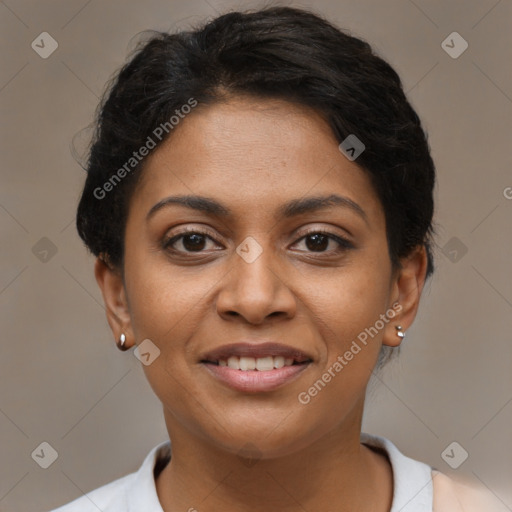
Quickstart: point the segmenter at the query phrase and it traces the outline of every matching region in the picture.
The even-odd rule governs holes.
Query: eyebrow
[[[348,208],[357,214],[368,224],[367,215],[360,205],[349,198],[334,194],[324,196],[316,196],[297,199],[292,200],[280,206],[275,215],[287,218],[313,212],[333,206],[340,206]],[[196,210],[204,212],[211,215],[226,217],[232,214],[231,210],[215,200],[207,197],[194,195],[183,195],[181,196],[170,196],[163,199],[154,205],[149,211],[146,217],[147,222],[158,211],[164,208],[175,204]]]

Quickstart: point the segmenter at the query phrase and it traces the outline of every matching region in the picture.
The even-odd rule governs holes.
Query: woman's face
[[[281,101],[232,98],[229,102],[195,110],[176,127],[170,138],[147,157],[142,179],[133,195],[126,224],[124,286],[116,310],[119,332],[125,332],[129,341],[139,344],[148,338],[160,351],[159,356],[143,367],[152,388],[161,401],[170,433],[181,431],[235,454],[249,442],[257,445],[261,458],[289,454],[320,439],[325,434],[359,429],[366,385],[373,370],[382,344],[398,345],[395,326],[401,323],[405,329],[415,313],[394,304],[401,300],[417,303],[409,281],[391,270],[383,209],[366,173],[342,154],[327,124],[313,111]],[[185,204],[169,201],[169,197],[195,196],[206,199]],[[245,368],[257,363],[259,370],[236,370],[237,363]]]

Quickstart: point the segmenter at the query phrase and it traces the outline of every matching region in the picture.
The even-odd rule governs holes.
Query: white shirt
[[[392,468],[394,485],[391,512],[459,512],[467,512],[471,511],[486,512],[497,509],[489,507],[488,502],[480,508],[472,494],[469,498],[466,492],[469,488],[463,487],[425,463],[412,459],[402,454],[389,439],[361,432],[361,442],[368,446],[383,450],[389,459]],[[164,464],[169,453],[170,441],[164,441],[151,450],[138,470],[98,488],[51,512],[125,512],[164,512],[157,496],[154,473],[156,463]]]

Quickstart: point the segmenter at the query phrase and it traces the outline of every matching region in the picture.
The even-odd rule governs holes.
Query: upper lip
[[[299,363],[311,361],[312,357],[299,349],[275,342],[263,342],[243,342],[228,344],[216,348],[204,353],[200,358],[201,361],[216,362],[220,360],[227,360],[230,356],[260,358],[272,356],[281,356],[285,358],[290,358]]]

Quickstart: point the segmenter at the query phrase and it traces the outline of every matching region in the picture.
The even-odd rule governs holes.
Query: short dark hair
[[[390,259],[394,267],[417,246],[425,245],[428,258],[427,278],[434,270],[431,243],[435,170],[426,135],[419,118],[405,96],[400,78],[391,66],[374,52],[368,43],[337,28],[320,16],[305,10],[287,7],[268,7],[258,10],[223,14],[193,30],[170,34],[152,30],[150,39],[139,43],[130,59],[112,79],[98,108],[96,126],[87,161],[87,177],[77,211],[77,231],[93,255],[105,257],[114,267],[123,267],[124,236],[129,200],[143,168],[144,160],[122,174],[124,178],[112,183],[112,177],[148,139],[157,127],[169,122],[170,117],[192,98],[201,105],[215,104],[231,95],[246,94],[259,98],[277,98],[314,108],[327,121],[339,143],[352,133],[365,144],[365,150],[355,161],[370,177],[384,210]],[[98,199],[98,192],[110,180],[108,200]]]

